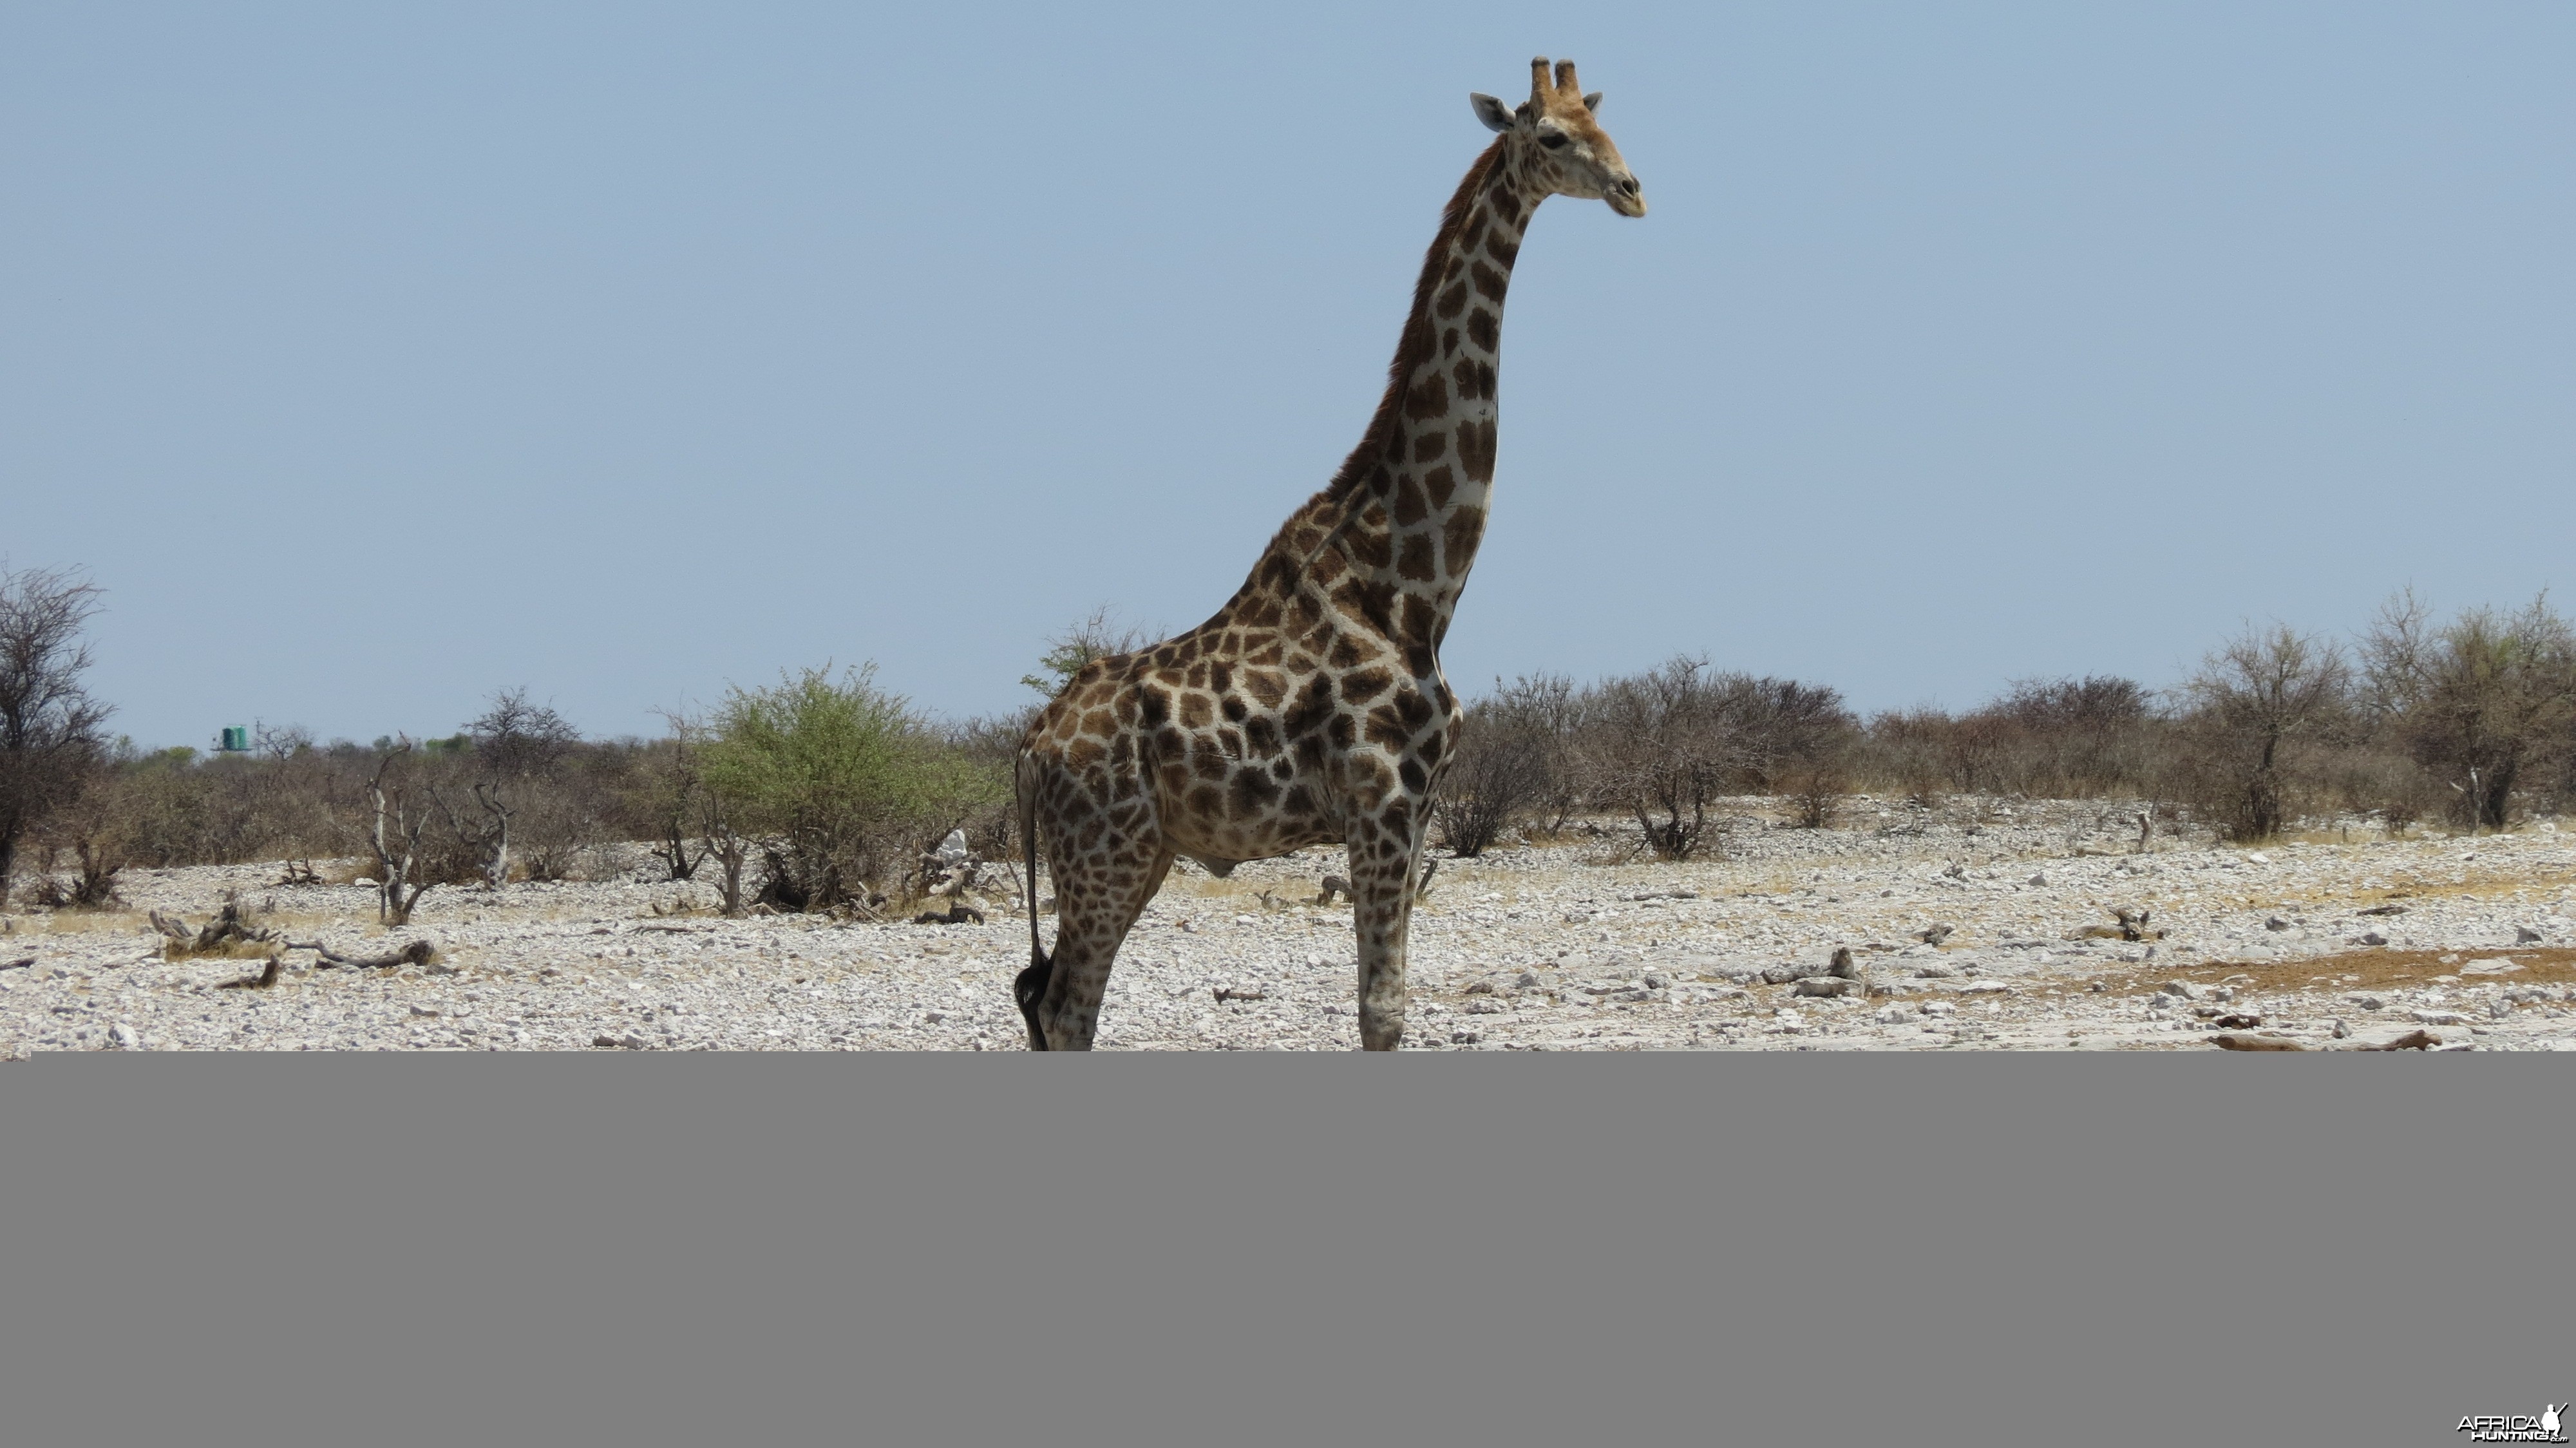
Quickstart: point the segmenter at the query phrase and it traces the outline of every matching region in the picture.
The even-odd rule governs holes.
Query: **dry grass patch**
[[[143,914],[120,908],[104,909],[63,909],[43,915],[14,917],[13,937],[34,938],[49,935],[152,932]]]
[[[2235,976],[2243,993],[2324,991],[2331,992],[2422,986],[2440,977],[2508,986],[2576,984],[2576,947],[2526,946],[2488,950],[2402,950],[2373,947],[2299,960],[2250,962],[2226,961],[2135,970],[2119,978],[2104,977],[2114,994],[2148,994],[2171,979],[2211,985]],[[2461,968],[2476,960],[2509,959],[2521,968],[2501,975],[2460,975]]]

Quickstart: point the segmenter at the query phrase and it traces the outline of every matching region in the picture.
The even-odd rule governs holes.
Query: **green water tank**
[[[225,752],[247,752],[250,747],[250,731],[244,726],[225,726],[221,731],[221,750]]]

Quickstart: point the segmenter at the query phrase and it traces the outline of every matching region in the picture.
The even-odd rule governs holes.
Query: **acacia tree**
[[[498,890],[508,881],[512,824],[526,804],[525,791],[544,789],[569,749],[580,741],[579,731],[550,707],[530,704],[525,687],[497,690],[486,713],[463,728],[478,770],[470,791],[483,816],[479,825],[470,825],[440,801],[456,834],[473,842],[488,889]]]
[[[2347,715],[2350,671],[2341,650],[2329,641],[2276,624],[2268,630],[2250,629],[2209,656],[2182,690],[2188,711],[2182,725],[2191,741],[2195,791],[2234,839],[2257,840],[2276,836],[2288,822],[2307,773],[2299,756],[2302,747],[2326,734]]]
[[[0,906],[6,903],[19,845],[46,816],[73,800],[98,766],[102,748],[101,727],[111,710],[87,694],[81,678],[92,660],[81,630],[99,608],[99,589],[62,570],[12,570],[0,567]]]
[[[2546,767],[2570,748],[2571,729],[2576,729],[2576,630],[2541,597],[2509,615],[2481,607],[2464,611],[2446,626],[2434,626],[2429,608],[2409,591],[2390,601],[2363,639],[2362,648],[2375,705],[2412,758],[2453,790],[2459,816],[2472,828],[2502,828],[2510,818],[2512,795],[2526,774]]]

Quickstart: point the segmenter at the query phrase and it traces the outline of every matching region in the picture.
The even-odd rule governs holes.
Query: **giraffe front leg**
[[[1402,1042],[1407,1011],[1406,944],[1423,835],[1409,808],[1355,821],[1347,837],[1358,952],[1358,1008],[1363,1049],[1392,1052]]]

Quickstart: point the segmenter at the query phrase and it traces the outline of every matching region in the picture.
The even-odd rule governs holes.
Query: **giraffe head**
[[[1519,150],[1527,174],[1539,180],[1553,194],[1604,201],[1621,216],[1640,217],[1647,211],[1640,184],[1597,119],[1602,94],[1581,92],[1572,60],[1558,60],[1552,70],[1546,57],[1533,58],[1531,99],[1514,108],[1489,95],[1474,93],[1470,99],[1479,120],[1505,137],[1505,146]]]

